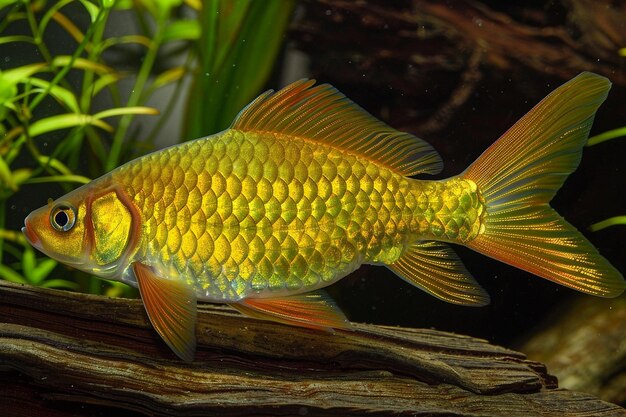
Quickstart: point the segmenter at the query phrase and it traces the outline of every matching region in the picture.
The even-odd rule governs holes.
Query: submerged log
[[[18,285],[0,281],[0,402],[8,415],[75,416],[87,410],[128,415],[288,415],[343,416],[396,414],[477,416],[500,415],[504,409],[509,415],[602,416],[626,416],[624,409],[586,395],[557,388],[557,383],[542,364],[527,359],[523,354],[468,337],[430,330],[398,328],[356,324],[354,331],[324,332],[292,327],[245,317],[227,307],[201,304],[197,332],[199,345],[195,361],[189,364],[176,359],[151,328],[140,300],[110,298]]]
[[[522,350],[532,358],[546,363],[558,378],[562,386],[571,389],[584,391],[618,404],[626,404],[626,348],[626,297],[609,300],[587,297],[580,297],[572,301],[566,306],[557,310],[522,346]]]

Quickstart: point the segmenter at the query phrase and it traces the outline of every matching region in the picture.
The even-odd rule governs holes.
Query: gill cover
[[[128,259],[136,245],[139,236],[140,216],[136,207],[123,191],[115,185],[106,187],[97,187],[86,197],[85,236],[86,246],[89,250],[90,266],[90,271],[102,277],[111,277],[128,265]]]
[[[115,262],[120,259],[128,247],[131,237],[133,222],[133,216],[130,210],[120,199],[118,194],[115,190],[111,190],[93,199],[91,203],[91,224],[87,226],[89,232],[88,237],[93,240],[92,247],[92,259],[95,264],[99,266],[105,266]]]

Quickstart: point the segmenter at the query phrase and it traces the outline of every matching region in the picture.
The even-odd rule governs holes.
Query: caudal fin
[[[583,292],[604,297],[616,297],[624,291],[626,284],[621,274],[606,259],[601,256],[591,243],[549,206],[549,202],[568,176],[577,168],[597,109],[605,99],[611,86],[608,79],[592,73],[582,73],[554,91],[531,110],[478,158],[461,176],[476,183],[486,204],[485,231],[467,245],[474,250],[547,279]]]

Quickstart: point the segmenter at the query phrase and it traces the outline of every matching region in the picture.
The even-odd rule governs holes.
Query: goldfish
[[[332,86],[300,79],[280,90],[264,92],[241,111],[226,131],[163,149],[131,161],[28,214],[22,231],[32,246],[60,262],[102,278],[117,280],[138,288],[151,324],[169,347],[183,360],[193,360],[196,343],[195,332],[197,300],[229,304],[246,315],[314,329],[350,329],[351,323],[322,289],[366,264],[384,265],[404,280],[445,301],[468,306],[485,306],[490,297],[464,266],[449,244],[460,245],[581,292],[606,297],[617,297],[626,287],[623,277],[586,238],[549,206],[550,200],[579,163],[596,111],[608,95],[610,80],[592,73],[583,73],[553,91],[506,132],[461,174],[440,181],[412,177],[442,172],[442,159],[431,145],[413,135],[396,130],[366,112]]]

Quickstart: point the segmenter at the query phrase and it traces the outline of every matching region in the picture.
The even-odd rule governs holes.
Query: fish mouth
[[[41,241],[37,235],[33,230],[31,225],[29,223],[27,218],[25,221],[25,227],[21,227],[23,228],[21,230],[24,235],[30,244],[36,248],[41,250],[42,245]]]

